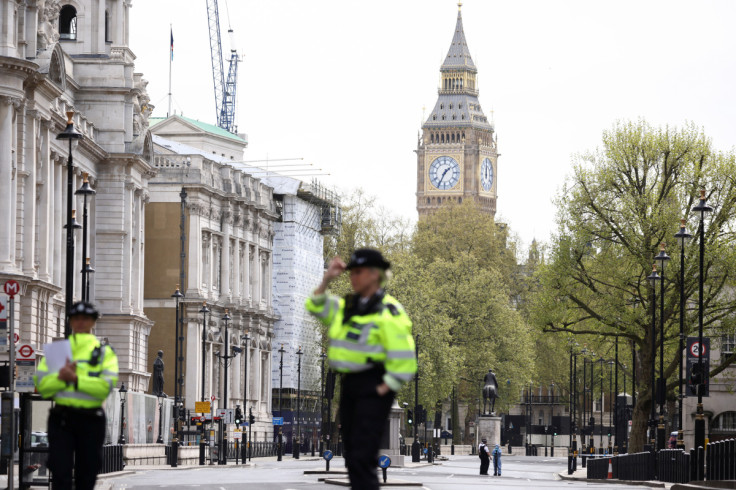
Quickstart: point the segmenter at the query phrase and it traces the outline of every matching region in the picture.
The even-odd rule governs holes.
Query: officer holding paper
[[[72,333],[67,341],[70,357],[58,370],[50,368],[46,358],[41,360],[34,380],[38,391],[45,399],[54,399],[55,405],[50,411],[48,423],[49,453],[48,467],[52,472],[54,490],[71,490],[73,478],[76,490],[93,490],[100,465],[101,450],[105,435],[106,420],[102,404],[118,381],[118,358],[109,345],[103,345],[91,332],[100,314],[91,303],[79,302],[73,305],[68,313]]]

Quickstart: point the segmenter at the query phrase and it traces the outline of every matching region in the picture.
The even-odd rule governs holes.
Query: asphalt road
[[[324,464],[313,461],[298,461],[287,459],[281,462],[254,460],[252,467],[244,468],[217,466],[146,470],[116,478],[107,482],[113,490],[147,490],[172,488],[213,490],[260,489],[267,490],[305,490],[346,488],[318,482],[318,475],[303,475],[304,469],[324,469]],[[503,477],[479,476],[479,459],[474,456],[455,456],[439,465],[410,468],[389,468],[389,478],[422,483],[424,488],[430,490],[453,490],[481,488],[508,489],[547,489],[562,488],[571,490],[579,488],[610,488],[618,490],[635,489],[641,490],[642,486],[631,486],[620,484],[598,484],[581,481],[570,481],[560,480],[557,474],[566,469],[566,458],[523,457],[503,456]],[[330,466],[334,469],[343,468],[343,460],[335,458]],[[420,488],[404,486],[391,488],[403,489]]]

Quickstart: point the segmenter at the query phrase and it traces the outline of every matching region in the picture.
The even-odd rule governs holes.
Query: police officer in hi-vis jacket
[[[45,357],[41,360],[34,379],[38,392],[46,399],[53,399],[55,403],[49,414],[48,424],[49,456],[48,466],[51,471],[54,490],[71,490],[73,478],[76,490],[93,490],[100,466],[101,451],[105,436],[106,420],[102,404],[117,383],[118,373],[118,359],[111,347],[102,344],[91,332],[99,315],[94,306],[86,301],[73,304],[69,312],[69,321],[72,332],[69,339],[72,357],[58,372],[49,372]]]
[[[330,368],[342,374],[340,413],[347,468],[352,488],[358,490],[379,489],[377,470],[379,445],[396,392],[414,377],[417,369],[414,341],[411,334],[411,321],[398,301],[383,290],[390,265],[378,250],[363,248],[355,251],[347,265],[337,256],[331,261],[322,281],[306,304],[307,310],[327,326],[329,339],[328,360]],[[341,298],[326,294],[329,284],[346,270],[349,271],[353,293]]]

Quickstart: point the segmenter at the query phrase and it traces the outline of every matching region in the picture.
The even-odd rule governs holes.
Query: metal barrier
[[[655,480],[657,467],[656,464],[655,454],[651,452],[643,452],[639,453],[633,453],[616,456],[613,461],[614,477],[622,480],[643,481]]]
[[[123,445],[106,445],[102,447],[102,462],[99,474],[109,473],[123,470],[125,466],[123,460]]]
[[[707,444],[706,457],[706,480],[731,480],[736,479],[736,440],[732,439],[728,439]]]
[[[690,454],[680,449],[667,449],[661,450],[657,453],[657,479],[660,481],[674,483],[686,483],[690,481],[691,463]]]
[[[587,472],[587,479],[607,479],[608,473],[609,460],[614,459],[607,457],[598,457],[590,456],[588,459],[586,468]]]

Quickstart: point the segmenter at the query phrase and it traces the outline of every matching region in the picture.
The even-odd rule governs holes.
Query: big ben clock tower
[[[472,199],[491,217],[495,216],[497,189],[497,162],[498,156],[494,128],[482,111],[478,98],[477,71],[469,52],[464,33],[459,3],[459,9],[455,31],[449,51],[440,69],[441,79],[437,102],[422,127],[422,133],[417,150],[417,210],[420,217],[431,213],[447,202],[460,203],[464,200]]]

